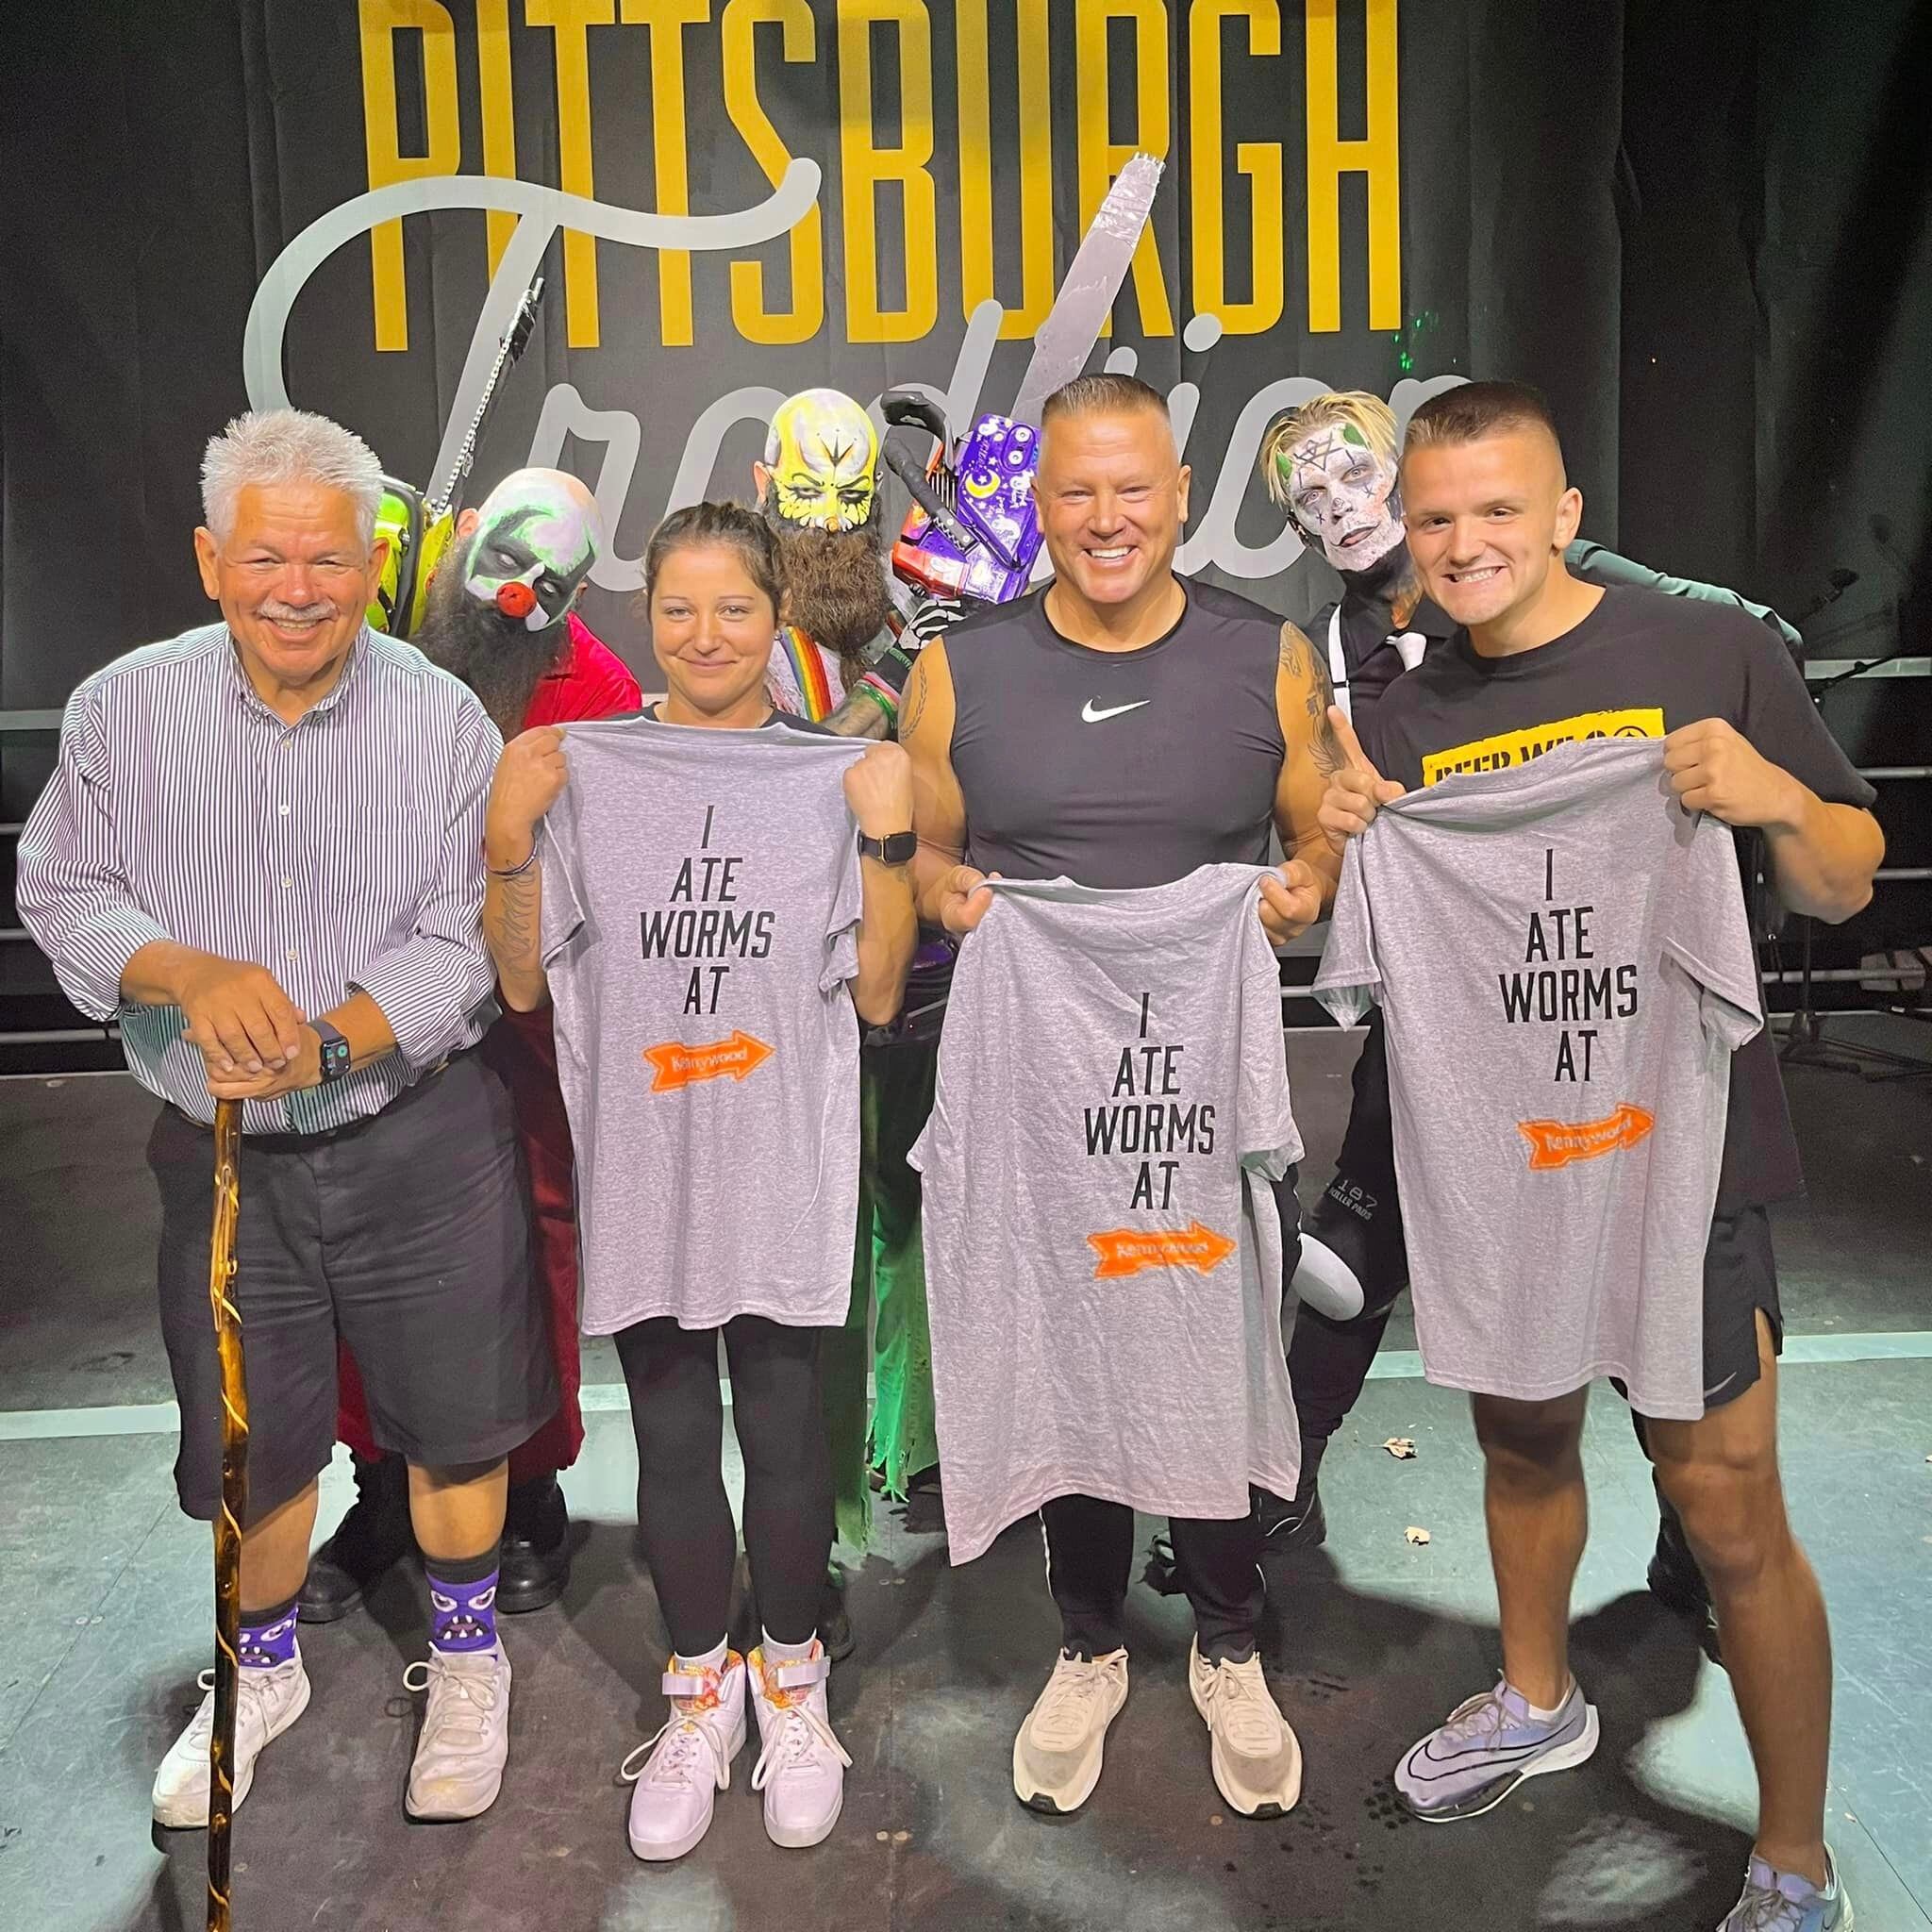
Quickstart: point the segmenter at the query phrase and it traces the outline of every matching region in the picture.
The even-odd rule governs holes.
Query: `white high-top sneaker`
[[[764,1826],[774,1845],[799,1849],[822,1842],[833,1830],[842,1807],[843,1772],[852,1761],[830,1728],[825,1685],[831,1662],[816,1640],[808,1659],[781,1661],[767,1658],[761,1646],[753,1652],[749,1667],[754,1704],[762,1748],[752,1777],[753,1790],[763,1791]]]
[[[404,1682],[408,1690],[427,1690],[426,1711],[411,1767],[406,1799],[407,1814],[420,1820],[455,1821],[476,1817],[496,1802],[508,1756],[511,1671],[500,1641],[486,1650],[460,1652],[431,1651],[427,1658],[407,1668]]]
[[[711,1821],[716,1791],[729,1788],[731,1763],[746,1740],[746,1665],[741,1655],[728,1650],[722,1666],[692,1665],[674,1657],[661,1683],[673,1707],[664,1726],[625,1758],[621,1775],[635,1785],[628,1814],[628,1840],[635,1856],[648,1861],[666,1861],[684,1856],[702,1840]]]
[[[267,1744],[296,1722],[309,1702],[310,1687],[299,1653],[290,1661],[267,1670],[244,1666],[239,1671],[235,1748],[231,1773],[234,1808],[239,1809],[251,1788],[256,1760]],[[206,1828],[208,1822],[211,1778],[209,1760],[213,1713],[212,1671],[204,1671],[199,1681],[207,1692],[191,1722],[164,1757],[153,1785],[152,1810],[156,1823],[168,1828]]]

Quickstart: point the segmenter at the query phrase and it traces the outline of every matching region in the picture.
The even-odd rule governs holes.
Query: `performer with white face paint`
[[[1342,596],[1317,615],[1309,626],[1311,638],[1325,653],[1339,705],[1359,723],[1357,706],[1368,708],[1394,677],[1419,661],[1430,643],[1449,637],[1455,625],[1424,596],[1407,555],[1397,478],[1397,434],[1393,415],[1382,400],[1363,392],[1340,392],[1316,398],[1279,420],[1264,442],[1260,463],[1271,495],[1342,578]]]
[[[1380,432],[1371,411],[1342,411],[1342,399],[1332,399],[1338,411],[1333,423],[1309,427],[1290,448],[1286,487],[1291,513],[1304,533],[1319,541],[1328,561],[1340,571],[1365,572],[1403,541],[1396,508],[1397,468],[1392,451],[1375,447],[1356,416],[1366,415],[1369,430]]]

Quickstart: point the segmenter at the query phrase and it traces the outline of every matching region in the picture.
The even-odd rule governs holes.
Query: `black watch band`
[[[327,1085],[341,1078],[350,1071],[352,1055],[349,1043],[343,1035],[326,1020],[315,1020],[308,1023],[317,1035],[320,1042],[320,1077],[323,1084]]]
[[[904,865],[911,860],[917,850],[917,836],[912,830],[891,834],[882,839],[870,838],[861,831],[857,837],[857,848],[861,857],[868,857],[890,866]]]

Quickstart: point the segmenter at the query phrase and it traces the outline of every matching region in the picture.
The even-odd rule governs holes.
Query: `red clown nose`
[[[538,599],[530,585],[518,581],[511,581],[501,586],[496,593],[495,602],[500,612],[508,618],[514,620],[525,619],[536,607]]]

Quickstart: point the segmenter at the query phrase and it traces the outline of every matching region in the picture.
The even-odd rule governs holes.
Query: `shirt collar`
[[[304,718],[330,711],[366,673],[365,663],[374,646],[373,633],[365,621],[353,644],[341,673],[329,691],[304,714]],[[252,686],[241,662],[239,647],[231,630],[223,627],[231,688],[242,707],[254,709],[284,728],[291,728],[268,707]]]

